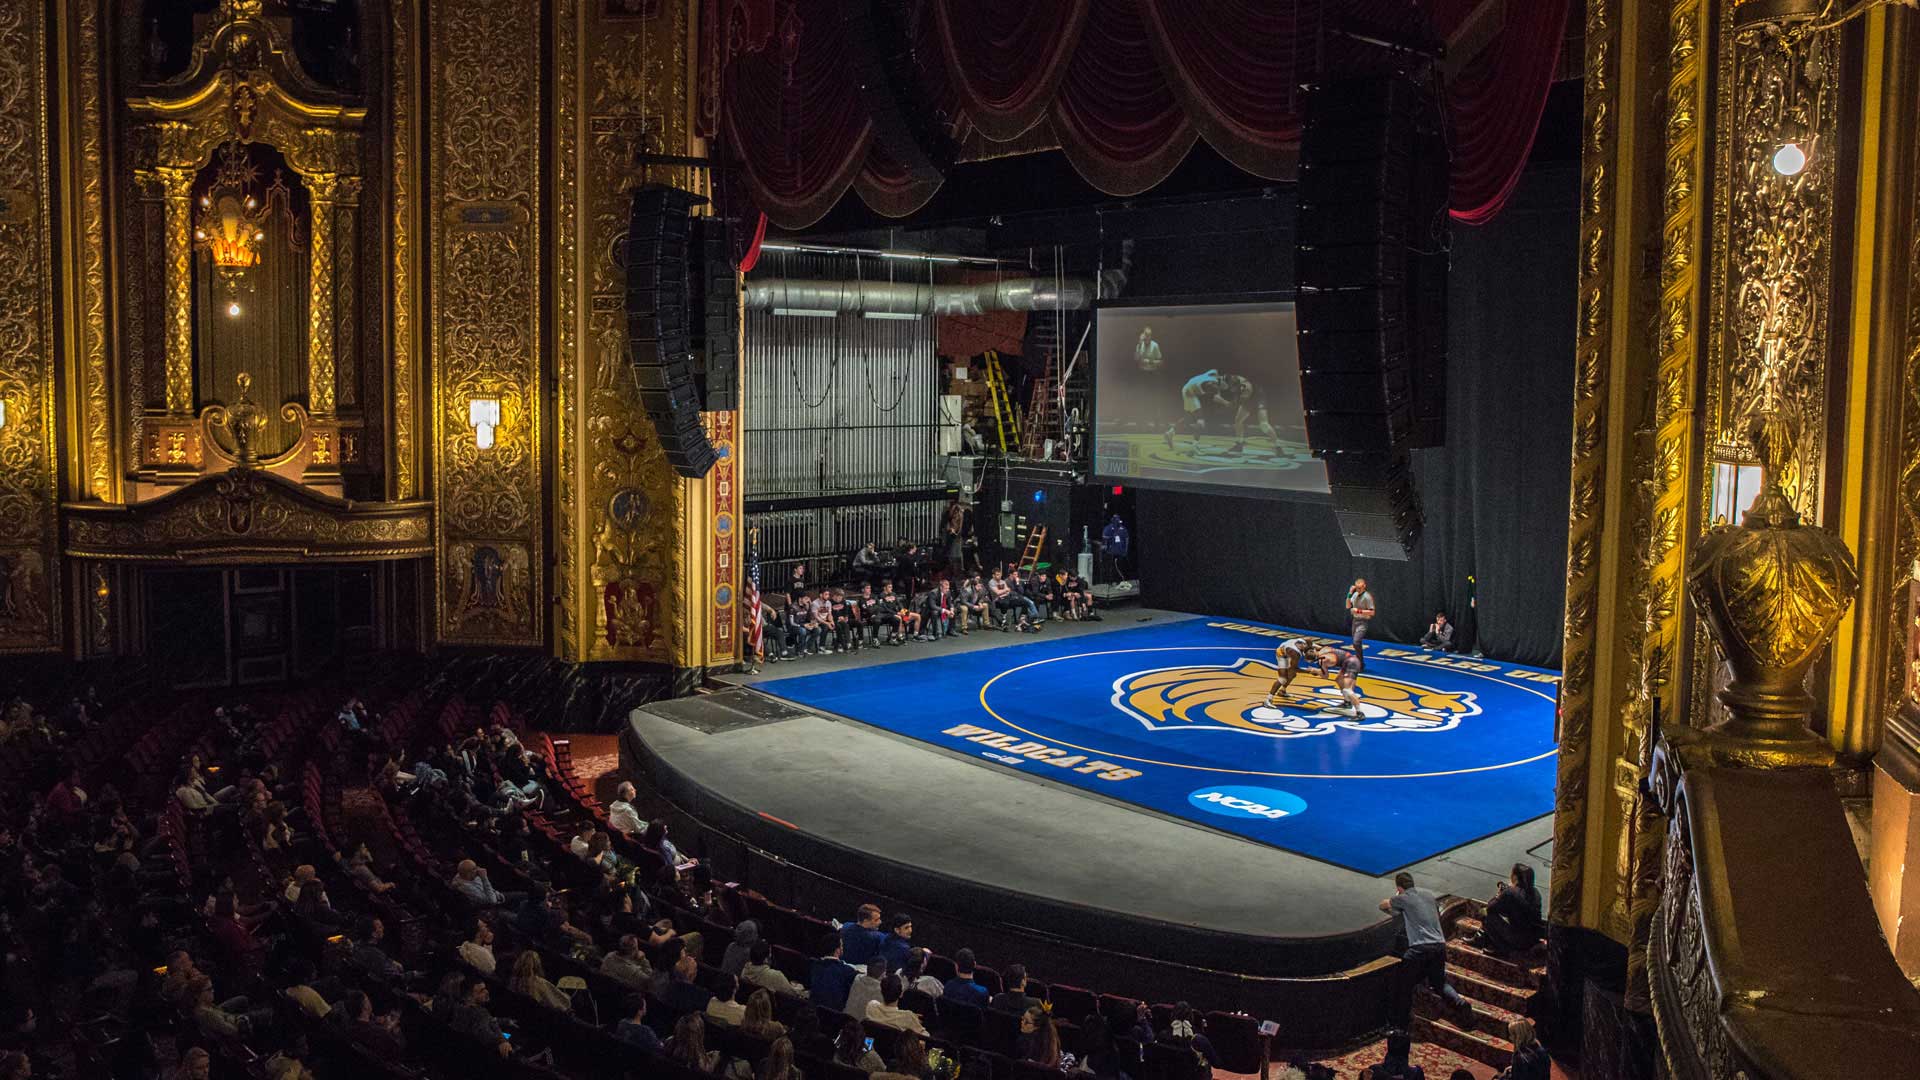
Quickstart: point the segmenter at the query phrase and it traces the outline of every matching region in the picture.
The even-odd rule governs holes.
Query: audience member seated
[[[705,1007],[705,1015],[708,1021],[723,1027],[732,1028],[738,1027],[745,1018],[746,1006],[736,1000],[739,989],[738,978],[722,974],[713,981],[713,994]]]
[[[742,1033],[753,1038],[769,1040],[787,1035],[787,1027],[775,1019],[773,999],[770,992],[764,989],[755,989],[748,998],[738,1025]]]
[[[843,946],[842,957],[845,963],[863,967],[870,959],[879,954],[886,940],[886,936],[879,928],[882,918],[881,910],[873,904],[863,904],[857,910],[854,921],[841,925],[840,932]]]
[[[628,1018],[619,1021],[615,1028],[614,1035],[623,1042],[648,1052],[657,1054],[664,1053],[665,1049],[656,1032],[646,1023],[647,997],[643,994],[632,995]]]
[[[511,1052],[510,1044],[498,1022],[487,1008],[490,996],[486,981],[478,976],[468,976],[462,981],[460,1001],[447,1013],[446,1020],[452,1030],[475,1040],[495,1045],[499,1054],[504,1057]]]
[[[847,999],[841,1011],[859,1018],[867,1017],[867,1006],[881,998],[881,981],[887,974],[885,959],[876,955],[867,961],[864,971],[858,973],[850,986]]]
[[[1514,1049],[1512,1062],[1509,1067],[1499,1075],[1499,1080],[1550,1080],[1551,1065],[1547,1050],[1537,1037],[1533,1023],[1525,1018],[1517,1018],[1509,1023],[1508,1037]]]
[[[1057,1028],[1051,1016],[1037,1004],[1021,1013],[1019,1027],[1020,1033],[1016,1042],[1015,1055],[1017,1059],[1050,1068],[1059,1068],[1062,1063],[1062,1050]]]
[[[743,983],[768,990],[774,993],[792,995],[804,995],[804,989],[793,984],[784,973],[771,965],[772,948],[770,943],[763,939],[754,942],[749,960],[740,973]]]
[[[699,1013],[690,1013],[680,1017],[675,1025],[674,1032],[668,1043],[667,1051],[669,1059],[700,1073],[709,1074],[715,1073],[721,1057],[720,1050],[707,1050],[705,1022]]]
[[[880,954],[886,959],[888,971],[898,971],[904,968],[912,948],[913,921],[911,916],[905,913],[896,913],[887,920],[888,932],[880,948]]]
[[[608,805],[608,824],[614,829],[625,835],[637,837],[645,831],[646,824],[633,805],[637,792],[632,782],[622,781],[616,789],[615,800]]]
[[[944,985],[941,981],[926,973],[929,960],[928,950],[921,948],[913,948],[908,954],[907,960],[901,970],[904,989],[917,991],[937,1000],[944,994]]]
[[[1544,936],[1541,898],[1534,885],[1534,869],[1529,865],[1517,863],[1512,866],[1509,879],[1501,883],[1488,903],[1482,928],[1473,943],[1497,955],[1524,953],[1534,947]]]
[[[837,1063],[862,1070],[870,1075],[885,1071],[886,1065],[882,1058],[871,1049],[872,1040],[866,1036],[864,1028],[858,1020],[849,1017],[843,1024],[835,1041],[833,1059]]]
[[[899,1003],[903,990],[902,981],[897,974],[887,973],[880,981],[880,999],[867,1003],[864,1014],[866,1019],[894,1028],[915,1032],[924,1036],[928,1033],[919,1016],[911,1011],[900,1007]]]
[[[843,937],[838,931],[823,935],[821,954],[811,963],[808,979],[809,997],[814,1005],[834,1010],[844,1010],[857,971],[843,960]]]
[[[653,975],[653,969],[641,947],[640,939],[636,934],[628,933],[620,937],[617,950],[605,954],[599,969],[601,973],[630,988],[641,989],[648,985]]]
[[[494,888],[485,869],[480,867],[471,859],[463,859],[457,864],[455,874],[450,883],[451,888],[465,898],[476,907],[483,908],[507,904],[515,895],[502,892]]]
[[[526,997],[539,1005],[562,1012],[571,1012],[571,999],[544,976],[544,966],[538,952],[533,949],[526,949],[519,954],[515,961],[509,987],[515,992]]]
[[[1024,1013],[1030,1009],[1040,1007],[1042,1002],[1026,993],[1027,973],[1023,964],[1013,963],[1006,968],[1004,976],[1005,989],[989,1001],[988,1007],[1000,1011],[1015,1013]]]
[[[491,947],[494,939],[492,928],[484,918],[475,921],[471,934],[456,950],[460,960],[472,969],[485,975],[493,975],[496,970],[496,959]]]
[[[976,961],[972,949],[962,948],[954,956],[956,975],[944,983],[943,1000],[960,1004],[984,1007],[989,1002],[989,993],[985,987],[974,979]]]

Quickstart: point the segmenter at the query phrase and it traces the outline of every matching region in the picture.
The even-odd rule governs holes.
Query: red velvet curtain
[[[844,193],[867,159],[873,125],[850,61],[850,36],[840,32],[835,7],[785,0],[777,6],[773,32],[762,48],[733,54],[724,75],[723,119],[728,142],[740,159],[761,210],[784,229],[802,229],[824,216]]]
[[[1098,189],[1111,195],[1128,196],[1144,192],[1164,180],[1187,154],[1196,138],[1196,128],[1167,84],[1147,35],[1138,0],[1092,0],[1087,24],[1048,114],[1064,153],[1082,176]]]
[[[997,142],[1010,141],[1025,133],[1044,116],[1079,42],[1090,0],[926,0],[931,6],[952,81],[971,123],[986,137]]]
[[[1452,157],[1450,203],[1454,220],[1467,225],[1486,224],[1503,208],[1518,181],[1531,150],[1559,58],[1569,6],[1568,0],[1528,0],[1507,3],[1503,29],[1446,89]],[[1436,25],[1451,26],[1473,8],[1473,0],[1432,0]]]
[[[1313,49],[1320,0],[1213,0],[1204,4],[1188,0],[1137,0],[1147,33],[1170,87],[1199,132],[1216,151],[1243,170],[1268,179],[1289,179],[1294,173],[1299,132],[1298,89],[1303,70],[1301,51]]]
[[[1402,34],[1417,26],[1442,38],[1478,8],[1478,0],[918,0],[912,46],[919,85],[909,106],[929,110],[957,141],[971,128],[994,142],[1012,141],[1047,119],[1076,170],[1104,192],[1126,195],[1150,189],[1175,168],[1197,135],[1249,174],[1284,179],[1293,175],[1299,130],[1299,86],[1325,70],[1359,74],[1383,63],[1381,50],[1326,33],[1327,26],[1350,23]],[[877,139],[848,34],[835,32],[838,19],[865,17],[860,5],[801,0],[707,0],[707,13],[726,28],[718,113],[732,155],[741,159],[753,198],[777,225],[796,230],[819,220],[853,183],[871,207],[890,216],[912,213],[938,192],[941,178],[913,161],[912,146],[887,146]],[[1501,29],[1447,89],[1453,217],[1464,224],[1483,224],[1502,208],[1527,160],[1557,62],[1570,0],[1509,0]]]

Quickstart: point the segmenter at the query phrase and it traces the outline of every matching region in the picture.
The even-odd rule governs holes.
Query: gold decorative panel
[[[52,159],[47,101],[47,7],[37,4],[0,4],[0,399],[6,411],[0,430],[0,653],[48,651],[61,647],[61,579],[57,553],[57,492],[54,323],[56,280],[52,259],[53,207],[48,186]]]
[[[1718,128],[1716,132],[1717,183],[1714,249],[1725,254],[1716,271],[1715,341],[1707,383],[1708,450],[1723,460],[1759,461],[1750,430],[1764,412],[1778,415],[1788,423],[1794,445],[1778,480],[1794,505],[1809,521],[1819,521],[1826,447],[1828,346],[1835,169],[1840,86],[1839,35],[1829,32],[1804,33],[1797,23],[1766,23],[1723,34]],[[1783,175],[1772,165],[1776,150],[1790,138],[1807,149],[1805,168],[1796,175]]]
[[[389,215],[391,334],[388,350],[391,414],[389,418],[392,450],[389,460],[389,495],[395,498],[413,498],[418,492],[418,423],[416,397],[421,378],[416,314],[419,236],[417,232],[419,109],[419,15],[416,0],[391,0],[390,77],[388,103]]]
[[[66,260],[69,331],[68,385],[74,388],[76,429],[68,474],[68,491],[81,497],[116,502],[120,497],[120,460],[116,438],[115,365],[109,343],[106,172],[103,129],[106,121],[102,77],[101,0],[73,0],[72,17],[63,21],[60,47],[68,72],[62,104],[67,140],[60,160],[70,249],[77,257]]]
[[[632,187],[650,180],[686,184],[685,169],[638,171],[631,162],[639,152],[688,153],[687,8],[665,4],[640,18],[609,18],[604,5],[588,0],[565,0],[555,10],[555,159],[560,163],[555,202],[556,369],[563,392],[556,408],[556,450],[561,462],[556,521],[559,654],[577,660],[702,664],[708,651],[689,623],[693,603],[706,606],[708,587],[703,571],[689,584],[686,567],[689,495],[705,481],[684,481],[669,468],[634,390],[624,308],[624,250]]]
[[[432,48],[428,107],[431,148],[431,310],[435,444],[438,449],[434,488],[439,517],[438,636],[446,643],[538,646],[545,638],[540,341],[539,131],[541,23],[538,6],[512,0],[435,0],[428,7]],[[475,399],[498,401],[500,418],[492,447],[483,449],[468,418]]]

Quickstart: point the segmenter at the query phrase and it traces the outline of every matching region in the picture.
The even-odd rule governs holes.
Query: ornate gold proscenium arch
[[[197,173],[228,140],[263,143],[278,149],[310,195],[311,231],[307,316],[307,407],[317,424],[325,428],[335,415],[338,376],[335,355],[336,307],[341,290],[334,271],[336,248],[354,243],[363,173],[361,139],[367,110],[308,78],[294,57],[286,21],[263,17],[259,0],[224,0],[217,13],[205,22],[186,71],[176,79],[146,87],[126,101],[134,121],[133,170],[145,197],[163,205],[165,409],[169,423],[190,424],[195,403],[192,316],[192,189]]]

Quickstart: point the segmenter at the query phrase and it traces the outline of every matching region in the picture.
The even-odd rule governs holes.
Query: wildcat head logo
[[[1112,703],[1151,730],[1233,730],[1274,738],[1296,738],[1326,735],[1341,729],[1368,732],[1436,732],[1454,729],[1463,718],[1481,713],[1473,693],[1439,691],[1399,680],[1362,674],[1355,685],[1362,698],[1359,718],[1348,715],[1337,687],[1311,666],[1302,669],[1274,708],[1263,703],[1277,673],[1273,663],[1244,657],[1228,665],[1190,665],[1135,672],[1114,681]]]

